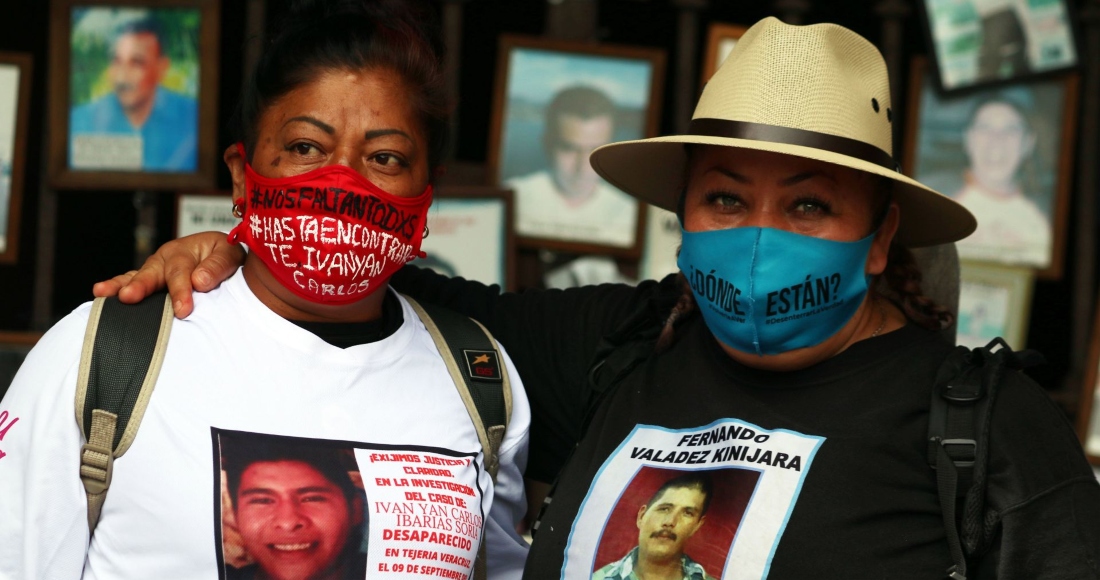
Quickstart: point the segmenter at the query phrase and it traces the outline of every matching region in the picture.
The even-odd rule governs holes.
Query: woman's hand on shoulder
[[[97,297],[118,296],[122,303],[135,303],[166,286],[172,298],[175,316],[182,319],[193,311],[192,291],[196,290],[202,292],[209,292],[234,273],[244,260],[244,251],[239,245],[229,243],[224,232],[202,232],[167,242],[148,258],[139,270],[133,270],[94,285],[93,294]]]

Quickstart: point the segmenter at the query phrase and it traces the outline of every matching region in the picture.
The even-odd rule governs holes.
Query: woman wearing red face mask
[[[237,113],[238,140],[223,155],[232,176],[235,211],[244,219],[231,236],[252,249],[242,268],[217,291],[202,298],[202,313],[173,325],[159,379],[132,447],[114,464],[112,485],[91,539],[79,470],[82,439],[72,406],[89,305],[82,306],[54,327],[29,356],[0,407],[16,423],[4,433],[0,465],[0,578],[180,578],[187,577],[361,578],[370,571],[395,570],[420,553],[442,571],[465,578],[473,572],[481,542],[488,544],[489,577],[518,577],[528,547],[514,530],[524,508],[522,474],[530,412],[517,378],[511,381],[512,413],[502,444],[496,481],[488,475],[479,438],[439,351],[410,303],[387,287],[390,276],[418,254],[448,122],[439,41],[427,18],[411,2],[296,2],[284,26],[266,47]],[[229,435],[265,447],[265,455],[227,479],[221,441]],[[335,448],[353,463],[345,472],[317,468],[318,461],[291,450]],[[498,367],[515,377],[510,360]]]

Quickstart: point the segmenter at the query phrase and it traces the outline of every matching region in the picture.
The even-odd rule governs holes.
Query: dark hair
[[[291,442],[272,436],[234,435],[224,433],[219,436],[219,441],[223,468],[226,472],[229,493],[236,505],[244,471],[254,463],[289,461],[303,463],[313,468],[342,491],[351,510],[352,501],[362,493],[349,477],[349,471],[356,468],[349,452],[331,447]]]
[[[443,45],[434,13],[416,0],[294,0],[283,23],[265,46],[251,78],[245,86],[233,124],[236,139],[243,142],[250,156],[256,144],[258,121],[264,110],[275,100],[327,70],[389,69],[399,74],[406,84],[428,140],[428,160],[430,169],[441,163],[448,138],[450,105],[445,85],[443,66]]]
[[[560,129],[558,119],[564,115],[572,115],[585,120],[605,116],[614,118],[615,107],[611,100],[600,90],[585,86],[575,86],[563,90],[556,94],[547,107],[545,112],[546,126],[545,124],[544,142],[548,148],[560,140]]]
[[[709,508],[713,493],[713,485],[711,479],[707,473],[703,472],[687,472],[664,483],[650,498],[645,504],[647,511],[668,489],[678,489],[683,488],[696,490],[704,494],[704,501],[701,510],[701,516],[706,514]]]
[[[115,35],[116,39],[124,35],[131,34],[150,34],[156,38],[159,52],[163,55],[165,51],[162,28],[159,22],[153,18],[145,17],[127,22],[119,27]]]

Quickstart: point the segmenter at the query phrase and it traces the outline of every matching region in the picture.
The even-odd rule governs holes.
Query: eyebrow
[[[407,139],[411,143],[415,144],[415,142],[410,135],[398,129],[380,129],[376,130],[367,131],[364,136],[364,139],[368,141],[385,136],[392,135],[399,135]]]
[[[783,187],[789,187],[816,177],[820,177],[836,182],[836,178],[832,175],[822,170],[809,170],[783,179],[777,183]],[[751,184],[754,182],[749,177],[721,167],[716,167],[711,169],[733,180],[743,184]]]
[[[314,118],[307,116],[297,116],[289,119],[284,123],[284,127],[289,123],[297,121],[309,123],[317,127],[326,133],[331,135],[335,133],[334,127]]]
[[[319,493],[324,493],[335,494],[339,491],[327,486],[306,486],[308,487],[297,488],[293,490],[296,494]],[[278,495],[277,491],[270,488],[257,487],[240,490],[239,496],[254,495],[267,495],[265,494]]]

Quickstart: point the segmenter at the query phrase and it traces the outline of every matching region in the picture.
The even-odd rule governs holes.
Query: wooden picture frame
[[[1072,3],[1065,0],[999,6],[982,15],[975,3],[952,0],[919,0],[918,4],[921,13],[922,27],[931,52],[936,83],[944,93],[960,92],[1018,82],[1066,72],[1076,68],[1081,58],[1076,41],[1076,19]]]
[[[505,291],[516,290],[516,252],[514,227],[514,205],[513,192],[505,189],[481,186],[441,186],[437,191],[427,219],[429,234],[423,241],[422,248],[428,257],[414,261],[413,265],[430,268],[442,274],[498,285]]]
[[[1034,272],[1028,268],[1003,266],[973,262],[960,262],[959,301],[956,323],[956,343],[973,348],[985,346],[992,338],[1001,337],[1015,350],[1025,349],[1034,281]]]
[[[50,185],[59,189],[106,189],[167,190],[213,188],[216,168],[219,28],[219,0],[53,0],[50,13],[48,171]]]
[[[718,22],[709,24],[704,62],[701,72],[701,87],[705,85],[717,70],[732,49],[734,45],[749,28],[746,26]]]
[[[0,133],[0,265],[17,263],[18,255],[26,156],[33,64],[32,54],[0,52]]]
[[[1100,467],[1100,297],[1098,297],[1095,317],[1086,366],[1084,380],[1078,403],[1077,424],[1079,437],[1083,448],[1089,461],[1092,465]]]
[[[645,205],[597,178],[587,159],[592,148],[610,142],[651,137],[657,135],[666,57],[662,50],[553,40],[543,38],[508,35],[501,36],[491,122],[487,177],[491,185],[515,190],[515,230],[519,246],[554,249],[572,253],[594,253],[637,259],[641,253],[645,223]],[[564,120],[555,126],[554,138],[546,129],[548,116]]]
[[[960,259],[1034,268],[1040,278],[1054,280],[1062,278],[1074,154],[1079,75],[1069,74],[1016,85],[1002,85],[953,96],[944,96],[928,81],[927,61],[919,58],[912,63],[904,164],[905,172],[927,186],[956,199],[977,216],[979,230],[957,243]],[[990,151],[997,151],[997,157],[984,157]]]
[[[181,192],[176,194],[176,215],[174,236],[178,238],[205,231],[220,231],[228,233],[240,220],[232,215],[232,192],[228,190],[221,191],[211,190],[207,191]]]

